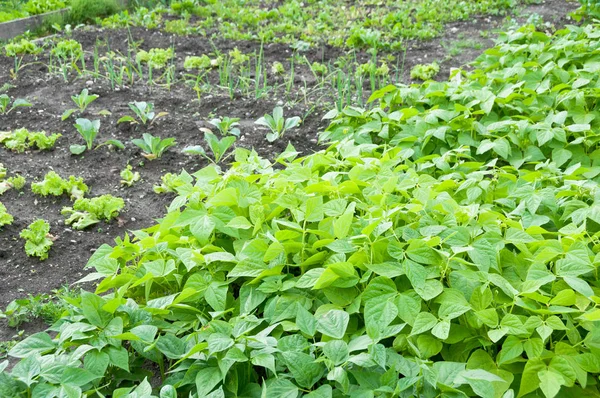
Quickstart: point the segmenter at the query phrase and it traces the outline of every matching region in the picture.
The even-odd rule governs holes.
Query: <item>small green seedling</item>
[[[74,125],[79,133],[84,139],[87,145],[71,145],[69,149],[73,154],[78,155],[82,153],[86,150],[91,150],[93,146],[93,143],[99,131],[100,125],[100,120],[96,120],[90,121],[89,119],[79,118]]]
[[[148,133],[144,133],[142,139],[136,139],[132,140],[132,143],[139,147],[143,152],[142,156],[149,160],[153,160],[161,157],[165,150],[172,146],[176,145],[176,142],[174,138],[168,138],[162,139],[159,137],[155,137]]]
[[[64,179],[54,171],[49,171],[41,182],[33,182],[31,185],[31,189],[34,194],[46,197],[47,195],[58,196],[68,193],[72,200],[82,198],[85,193],[89,191],[89,187],[85,183],[82,177],[69,176],[68,179]]]
[[[272,64],[271,69],[271,73],[274,75],[281,75],[285,73],[285,69],[282,63],[278,61],[276,61]]]
[[[255,124],[267,127],[272,131],[266,134],[266,138],[269,142],[273,142],[282,136],[288,130],[297,127],[301,121],[300,117],[297,116],[285,119],[283,115],[283,111],[282,107],[278,106],[274,108],[272,116],[267,114],[255,121]]]
[[[412,79],[417,79],[425,81],[430,80],[438,74],[440,70],[439,64],[436,62],[429,64],[419,64],[414,66],[411,70],[410,75]]]
[[[139,102],[135,101],[128,104],[130,108],[135,114],[140,121],[129,115],[124,116],[120,118],[117,122],[117,124],[124,122],[128,122],[132,124],[136,124],[140,123],[144,125],[148,124],[152,125],[156,120],[169,114],[166,112],[159,112],[158,114],[154,112],[154,104],[149,102]]]
[[[91,198],[81,198],[76,200],[72,207],[64,207],[60,213],[66,217],[65,223],[78,230],[82,230],[103,220],[107,222],[117,217],[124,207],[125,204],[123,199],[119,197],[115,197],[109,194]]]
[[[120,180],[121,185],[131,187],[135,182],[139,181],[141,177],[139,172],[135,171],[137,172],[132,171],[132,166],[128,164],[125,169],[124,169],[120,172],[121,182]]]
[[[42,219],[38,219],[30,224],[27,229],[24,229],[19,236],[25,240],[25,251],[28,256],[37,257],[41,260],[44,260],[48,258],[48,253],[53,243],[54,238],[50,233],[50,226],[48,222]]]
[[[78,111],[82,114],[88,106],[90,104],[100,96],[91,94],[90,96],[88,89],[83,89],[80,94],[71,97],[74,103],[76,104],[77,108],[67,109],[63,114],[61,118],[63,121],[69,118],[73,113]]]
[[[20,192],[24,186],[26,182],[25,177],[18,174],[10,178],[4,179],[0,178],[0,195],[11,189],[14,189]]]
[[[215,163],[219,163],[223,159],[226,152],[236,141],[236,137],[231,136],[227,136],[220,139],[208,129],[203,128],[200,130],[204,132],[204,139],[213,153],[214,160],[207,155],[205,149],[200,145],[185,147],[182,152],[188,155],[199,155],[204,157],[210,161]]]
[[[18,98],[13,101],[11,106],[11,101],[9,96],[3,93],[0,97],[0,114],[6,115],[15,109],[19,107],[30,107],[33,105],[25,99]]]
[[[210,124],[216,127],[223,136],[230,135],[228,134],[238,137],[240,136],[239,124],[240,118],[234,118],[224,117],[222,118],[215,118],[209,121]]]
[[[14,220],[11,214],[9,214],[5,206],[0,202],[0,227],[1,227],[5,225],[11,225]]]
[[[39,132],[30,131],[24,127],[13,131],[5,131],[7,132],[0,131],[0,144],[1,144],[8,149],[15,152],[21,153],[29,149],[49,150],[53,148],[58,138],[59,138],[63,135],[55,133],[49,135],[44,131],[37,131]]]

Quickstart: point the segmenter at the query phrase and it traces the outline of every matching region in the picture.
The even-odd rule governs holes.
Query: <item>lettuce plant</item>
[[[184,68],[187,70],[195,69],[200,70],[206,70],[218,67],[221,62],[220,58],[211,59],[208,55],[204,54],[201,56],[187,56],[184,61]]]
[[[20,237],[25,240],[25,251],[28,256],[37,257],[42,261],[48,259],[48,253],[53,243],[52,236],[49,234],[50,230],[50,226],[48,222],[42,219],[38,219],[32,223],[20,233]]]
[[[66,218],[65,223],[71,225],[75,229],[81,230],[98,223],[102,220],[109,221],[117,217],[124,207],[124,199],[107,194],[98,197],[90,198],[80,198],[75,201],[72,207],[64,207],[61,212]]]
[[[57,42],[52,49],[51,54],[64,61],[73,61],[78,59],[83,55],[83,50],[81,44],[75,40],[71,39],[64,39]]]
[[[424,81],[430,80],[434,77],[439,73],[440,69],[439,65],[435,62],[429,64],[419,64],[414,66],[410,71],[410,75],[412,79],[418,79]]]
[[[164,69],[167,65],[174,57],[174,52],[173,48],[161,49],[163,48],[154,48],[147,51],[141,50],[137,53],[136,58],[137,63],[146,63],[150,67],[154,69]]]
[[[5,179],[0,178],[0,195],[11,189],[14,189],[20,191],[24,186],[26,182],[25,178],[20,175],[16,175]]]
[[[7,178],[8,171],[6,167],[5,168],[1,162],[0,164],[0,195],[11,189],[21,190],[25,184],[25,178],[20,175],[16,175],[12,177]]]
[[[135,171],[135,173],[132,169],[132,166],[128,164],[125,169],[123,169],[120,173],[121,180],[120,181],[121,185],[131,187],[135,182],[139,181],[141,177],[139,172]]]
[[[25,128],[21,128],[13,131],[0,132],[0,143],[10,150],[21,153],[29,149],[50,150],[55,146],[56,142],[62,135],[59,133],[55,133],[48,135],[45,131],[33,132]]]
[[[22,39],[8,43],[4,47],[5,52],[6,56],[11,57],[26,54],[36,54],[42,51],[35,43],[27,39],[23,38]]]
[[[14,220],[13,216],[9,214],[4,204],[0,202],[0,227],[4,226],[5,225],[11,225]]]
[[[161,177],[161,185],[154,185],[153,188],[154,192],[159,194],[166,193],[176,193],[179,188],[190,188],[193,181],[193,177],[188,173],[184,170],[179,174],[167,173]]]
[[[32,193],[42,196],[59,196],[67,193],[72,199],[77,199],[82,198],[85,193],[89,191],[88,186],[84,183],[83,178],[79,177],[69,176],[68,179],[64,179],[54,171],[51,171],[46,174],[41,182],[35,182],[31,184]]]
[[[60,0],[28,0],[23,6],[25,10],[31,15],[35,15],[42,14],[47,12],[61,9],[67,7],[67,2]]]

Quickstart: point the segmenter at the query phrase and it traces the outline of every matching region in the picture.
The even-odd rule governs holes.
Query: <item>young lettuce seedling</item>
[[[9,96],[3,93],[0,97],[0,114],[4,115],[9,113],[15,109],[19,107],[30,107],[33,105],[25,99],[16,98],[10,107],[11,101]]]
[[[53,243],[54,237],[49,234],[50,230],[50,226],[48,222],[42,219],[38,219],[28,226],[28,228],[23,230],[20,234],[21,238],[25,239],[25,251],[28,256],[32,256],[39,257],[40,260],[44,260],[48,258],[48,253]]]
[[[88,119],[79,118],[74,125],[79,133],[84,139],[86,143],[86,146],[82,145],[71,145],[70,148],[71,153],[78,155],[84,152],[86,149],[91,150],[93,146],[93,143],[99,131],[100,125],[100,120],[91,121]]]
[[[300,117],[297,116],[285,119],[283,115],[283,111],[282,107],[278,106],[274,108],[272,116],[267,114],[255,121],[255,124],[267,127],[272,131],[266,134],[266,138],[269,142],[273,142],[281,137],[288,130],[297,127],[301,121]]]
[[[0,195],[11,189],[14,189],[20,191],[24,186],[26,182],[25,178],[21,175],[17,175],[4,180],[0,179]]]
[[[133,117],[129,115],[124,116],[120,118],[117,122],[117,124],[124,122],[128,122],[132,124],[136,124],[140,123],[144,125],[148,124],[152,125],[156,120],[169,114],[166,112],[159,112],[157,115],[154,111],[154,104],[147,102],[139,102],[135,101],[128,104],[128,105],[135,114],[139,120],[139,122]]]
[[[4,226],[5,225],[11,225],[14,219],[13,219],[12,215],[9,214],[5,206],[0,202],[0,227]]]
[[[73,199],[82,198],[89,189],[82,178],[80,177],[69,176],[68,179],[64,179],[54,171],[49,171],[44,177],[43,181],[39,182],[35,182],[31,184],[31,189],[33,193],[44,197],[49,195],[56,196],[67,194]]]
[[[115,197],[109,194],[91,198],[80,198],[75,201],[72,207],[64,207],[61,212],[66,218],[65,223],[71,225],[74,229],[81,230],[98,223],[102,220],[109,221],[117,217],[124,207],[124,200],[119,197]]]
[[[53,148],[57,139],[63,135],[55,133],[48,135],[45,131],[33,132],[25,128],[21,128],[13,131],[0,132],[0,143],[10,150],[21,153],[29,149],[36,148],[40,150],[49,150]]]
[[[155,137],[148,133],[144,133],[142,139],[135,139],[131,142],[143,150],[143,156],[149,160],[153,160],[161,157],[165,150],[172,146],[176,145],[175,138],[168,138],[162,139],[159,137]]]
[[[96,95],[89,95],[88,89],[83,89],[80,94],[72,96],[71,98],[78,108],[67,109],[63,114],[61,118],[63,121],[69,118],[73,113],[78,111],[82,114],[88,106],[90,104],[100,96]]]
[[[132,166],[128,164],[125,169],[124,169],[120,172],[121,182],[120,180],[121,185],[130,187],[136,182],[140,180],[140,173],[136,171],[136,172],[132,171]]]

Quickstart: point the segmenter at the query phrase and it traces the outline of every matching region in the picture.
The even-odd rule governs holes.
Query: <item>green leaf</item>
[[[205,397],[221,382],[222,378],[221,372],[218,367],[207,367],[199,370],[196,376],[195,381],[198,397]]]
[[[546,365],[542,360],[537,358],[532,358],[534,359],[529,359],[525,365],[522,376],[518,395],[519,397],[524,396],[538,389],[540,385],[539,372],[546,369]]]
[[[212,333],[208,339],[208,343],[209,355],[220,352],[224,351],[233,346],[234,342],[230,337],[220,333]]]
[[[69,146],[69,151],[74,155],[80,155],[85,152],[85,150],[88,148],[84,145],[80,145],[74,144]]]
[[[431,332],[433,335],[441,340],[445,340],[448,338],[450,331],[451,326],[450,321],[446,320],[442,320],[437,323],[433,328]]]
[[[82,311],[88,322],[97,327],[103,328],[109,323],[112,318],[111,314],[103,310],[102,308],[105,302],[102,298],[94,294],[86,292],[83,292],[81,296],[81,305]]]
[[[440,260],[439,255],[430,247],[422,240],[413,240],[406,249],[406,253],[410,259],[418,263],[429,265],[439,264]]]
[[[333,362],[336,366],[341,364],[347,361],[349,355],[348,344],[342,340],[334,340],[328,342],[323,348],[323,352],[325,356]]]
[[[177,392],[175,388],[171,385],[165,385],[160,389],[159,398],[177,398]]]
[[[56,348],[55,344],[47,333],[43,332],[39,332],[32,335],[17,343],[8,353],[11,356],[17,358],[23,358],[34,355],[48,353]]]
[[[296,320],[296,324],[302,333],[312,337],[315,333],[317,329],[317,321],[315,317],[308,311],[304,307],[300,305],[297,310]]]
[[[205,298],[208,304],[212,307],[214,311],[224,311],[226,308],[226,304],[228,285],[216,282],[212,282],[206,290],[205,294]]]
[[[314,358],[307,354],[300,352],[283,352],[282,354],[288,368],[299,386],[309,389],[322,377],[325,371],[325,367],[321,364],[315,362]]]
[[[349,321],[349,315],[345,311],[339,310],[330,310],[317,318],[317,331],[323,334],[336,339],[341,339],[344,337]]]
[[[415,335],[423,333],[431,329],[438,323],[437,319],[433,314],[426,312],[420,312],[417,316],[412,327],[411,335]]]
[[[559,392],[561,388],[565,381],[560,374],[555,372],[551,370],[542,370],[538,372],[539,384],[539,388],[543,391],[545,398],[552,398],[556,396]]]
[[[365,323],[368,335],[375,340],[379,339],[383,330],[395,320],[398,314],[398,310],[394,303],[386,299],[371,299],[365,303],[364,311]]]

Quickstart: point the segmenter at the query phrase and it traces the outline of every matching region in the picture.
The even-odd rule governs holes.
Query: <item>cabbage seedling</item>
[[[24,99],[19,98],[15,99],[11,107],[11,101],[9,96],[3,93],[0,97],[0,114],[7,114],[19,107],[31,107],[32,105],[31,103]]]
[[[267,114],[255,121],[255,124],[267,127],[272,131],[266,134],[266,138],[269,142],[273,142],[282,136],[288,130],[297,127],[301,121],[300,117],[297,116],[285,119],[283,115],[283,108],[279,106],[274,108],[272,116]]]
[[[128,105],[135,114],[139,120],[139,122],[133,117],[129,115],[124,116],[120,118],[117,122],[117,124],[124,122],[128,122],[132,124],[137,124],[140,122],[144,125],[151,124],[160,118],[169,114],[166,112],[159,112],[157,115],[154,111],[154,104],[149,102],[139,102],[135,101],[128,104]]]
[[[142,139],[135,139],[131,142],[144,151],[143,156],[149,160],[153,160],[161,157],[165,150],[172,146],[176,145],[175,138],[168,138],[162,139],[159,137],[155,137],[148,133],[144,133]]]
[[[226,152],[235,142],[236,138],[232,136],[226,136],[219,140],[217,136],[208,129],[201,129],[204,133],[204,139],[213,153],[214,161],[214,163],[219,163],[219,161],[223,159]],[[204,157],[213,163],[213,160],[208,157],[204,148],[200,145],[195,146],[189,146],[183,149],[182,153],[189,155],[199,155]]]
[[[71,98],[78,108],[67,109],[63,114],[61,118],[63,120],[68,119],[74,112],[78,111],[82,114],[88,106],[90,104],[100,96],[94,94],[90,95],[88,89],[83,89],[80,94],[72,96]]]
[[[209,121],[210,124],[216,127],[223,136],[230,134],[238,137],[240,136],[239,123],[240,118],[234,118],[225,117],[221,118],[215,118]]]
[[[89,121],[89,119],[79,118],[74,125],[79,133],[84,139],[86,143],[86,146],[82,145],[70,145],[70,152],[77,155],[83,153],[86,149],[91,150],[93,146],[93,143],[99,131],[100,125],[100,120]]]

